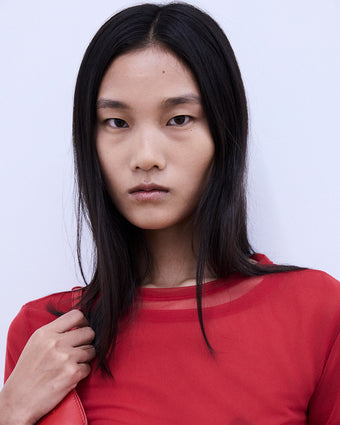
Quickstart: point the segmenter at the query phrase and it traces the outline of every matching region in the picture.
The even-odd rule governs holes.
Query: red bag
[[[37,425],[87,425],[88,423],[85,412],[84,408],[78,395],[76,390],[72,390],[51,412],[38,421]],[[73,288],[72,303],[72,307],[74,307],[76,303],[76,291],[82,288],[77,287]]]
[[[84,409],[76,390],[72,390],[52,411],[41,419],[37,424],[40,425],[87,425],[88,423]]]

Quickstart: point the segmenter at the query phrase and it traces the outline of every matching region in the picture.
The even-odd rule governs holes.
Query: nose
[[[162,136],[158,130],[147,128],[149,129],[138,130],[133,137],[131,160],[131,170],[139,170],[148,171],[154,168],[161,170],[165,168],[166,163],[162,143]]]

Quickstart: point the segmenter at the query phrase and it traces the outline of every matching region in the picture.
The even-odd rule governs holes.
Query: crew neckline
[[[187,286],[170,287],[158,288],[148,288],[142,287],[138,288],[138,296],[144,300],[155,300],[153,299],[162,300],[175,300],[180,299],[191,298],[196,296],[196,285],[191,285]],[[221,278],[206,282],[202,286],[202,291],[207,294],[217,290],[220,285],[226,282],[226,279],[232,285],[237,279],[237,275],[232,275],[227,278]]]
[[[189,286],[158,288],[148,288],[142,287],[138,288],[136,300],[138,307],[138,315],[146,319],[160,321],[175,320],[197,320],[196,295],[196,285]],[[260,294],[272,275],[271,274],[258,277],[258,282],[247,291],[238,297],[224,301],[216,305],[206,306],[203,313],[205,317],[213,317],[235,312],[239,309],[245,308],[252,304],[252,300]],[[220,278],[207,282],[202,285],[202,293],[208,299],[214,295],[218,296],[219,292],[225,291],[226,293],[241,282],[249,281],[255,277],[248,277],[238,273],[234,273],[226,278]],[[179,303],[191,302],[191,307],[183,308],[166,308],[161,305],[170,304]],[[270,260],[265,256],[261,254],[255,254],[251,258],[263,264],[272,264]],[[151,307],[146,307],[152,303],[159,304],[163,308]]]

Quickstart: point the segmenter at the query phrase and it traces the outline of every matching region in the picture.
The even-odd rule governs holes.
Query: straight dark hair
[[[248,126],[247,103],[240,71],[233,51],[226,36],[217,23],[206,13],[186,3],[172,3],[165,5],[145,4],[128,8],[113,16],[97,32],[87,49],[80,67],[75,90],[73,124],[73,138],[78,197],[78,218],[77,250],[80,269],[86,284],[80,303],[83,311],[96,334],[95,343],[98,365],[103,372],[110,374],[107,359],[113,353],[121,320],[133,310],[136,288],[141,285],[152,263],[142,231],[130,223],[118,212],[109,195],[102,175],[96,150],[96,102],[101,81],[108,67],[117,56],[153,45],[158,45],[174,53],[192,72],[200,90],[203,106],[215,146],[213,169],[205,191],[199,204],[194,219],[195,228],[200,234],[200,243],[197,255],[196,288],[198,319],[207,348],[213,353],[204,326],[202,312],[202,287],[205,269],[209,269],[219,278],[238,272],[246,276],[251,276],[297,269],[291,266],[261,265],[250,260],[253,251],[248,241],[246,219],[245,179],[247,151]],[[84,218],[88,224],[94,240],[94,268],[91,280],[87,284],[82,264],[81,245],[81,231]],[[145,260],[145,269],[141,270],[136,261],[142,255]]]

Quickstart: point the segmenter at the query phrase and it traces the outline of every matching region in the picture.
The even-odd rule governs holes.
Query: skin
[[[201,102],[199,90],[191,72],[174,54],[157,45],[153,45],[144,49],[130,52],[117,58],[108,69],[100,86],[97,104],[97,136],[96,141],[98,156],[110,195],[117,208],[125,218],[138,227],[144,230],[154,261],[154,268],[144,284],[148,286],[177,286],[194,284],[196,265],[196,257],[192,248],[192,232],[191,219],[206,186],[213,162],[214,145]],[[151,199],[131,193],[131,189],[141,184],[160,184],[165,190]]]

